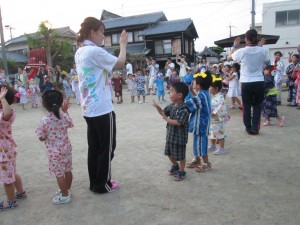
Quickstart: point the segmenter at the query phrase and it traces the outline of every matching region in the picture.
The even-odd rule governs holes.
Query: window
[[[133,42],[133,33],[132,32],[128,32],[128,42]]]
[[[284,26],[295,25],[299,25],[300,23],[300,10],[290,10],[288,11],[284,11],[276,12],[276,26]]]
[[[167,39],[169,40],[163,40],[155,41],[155,54],[170,54],[172,49],[171,39]]]
[[[112,34],[112,44],[119,44],[120,34]]]
[[[142,31],[134,31],[134,42],[139,42],[143,41],[143,36],[140,36],[141,32]]]

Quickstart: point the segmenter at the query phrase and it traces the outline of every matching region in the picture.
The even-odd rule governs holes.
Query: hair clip
[[[222,78],[218,78],[214,76],[213,75],[212,83],[214,83],[216,81],[222,81]]]

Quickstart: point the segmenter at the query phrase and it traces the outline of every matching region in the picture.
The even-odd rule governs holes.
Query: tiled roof
[[[24,55],[19,54],[12,52],[6,52],[6,55],[7,59],[18,63],[24,63],[28,62],[28,57]],[[2,60],[2,51],[0,51],[0,57]]]
[[[76,33],[67,26],[68,27],[56,28],[52,30],[54,31],[60,36],[74,38],[76,38]],[[6,46],[15,44],[20,43],[28,42],[25,35],[21,35],[21,36],[14,38],[13,38],[9,40],[5,43]],[[32,35],[32,36],[36,33],[31,33],[27,35]]]
[[[146,54],[148,50],[145,45],[145,44],[141,43],[143,44],[128,44],[126,48],[126,53],[133,54]],[[112,54],[114,53],[114,50],[119,48],[119,46],[113,46],[111,47],[104,47],[104,49],[107,49],[105,50]]]
[[[186,31],[187,29],[193,22],[190,18],[186,18],[188,19],[183,19],[167,21],[163,21],[156,24],[155,26],[148,29],[145,29],[141,34],[146,36],[149,35],[160,34],[169,33]]]
[[[199,53],[199,55],[204,56],[202,55],[207,55],[215,57],[218,57],[219,55],[219,54],[213,51],[206,46],[205,46],[204,50]]]
[[[130,26],[143,25],[156,22],[160,19],[167,20],[164,13],[161,11],[162,12],[157,12],[139,15],[130,16],[126,17],[122,17],[118,18],[110,19],[102,21],[105,25],[105,28],[108,29],[126,27]]]

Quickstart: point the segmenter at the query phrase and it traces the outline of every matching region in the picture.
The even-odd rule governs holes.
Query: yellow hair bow
[[[200,72],[202,73],[198,73],[193,76],[195,78],[199,77],[206,78],[207,76],[208,75],[204,72]]]
[[[212,83],[216,81],[222,81],[222,78],[218,78],[214,76],[213,75]]]

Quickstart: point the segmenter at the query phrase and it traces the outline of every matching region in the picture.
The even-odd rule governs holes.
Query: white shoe
[[[139,104],[142,104],[144,102],[140,101],[139,100]]]
[[[220,155],[225,153],[225,150],[220,148],[217,149],[217,150],[213,152],[215,155]]]
[[[208,151],[215,151],[217,149],[216,146],[217,145],[209,145],[208,147]]]
[[[70,195],[66,196],[65,197],[60,194],[61,195],[55,195],[53,199],[52,200],[52,204],[56,205],[69,203],[71,201],[71,197]]]
[[[61,195],[61,190],[59,190],[55,192],[55,196]],[[68,190],[68,195],[71,196],[72,196],[71,190]]]

